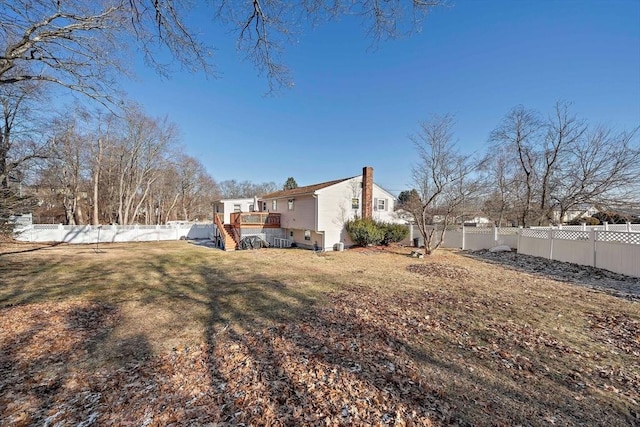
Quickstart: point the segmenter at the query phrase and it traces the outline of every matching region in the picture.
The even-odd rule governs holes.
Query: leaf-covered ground
[[[56,247],[30,252],[7,250],[0,257],[0,422],[4,425],[464,425],[594,425],[623,426],[640,424],[640,304],[526,272],[513,271],[448,252],[418,261],[401,248],[316,255],[302,250],[267,250],[226,253],[178,242],[156,246],[111,246],[100,255],[87,248]]]

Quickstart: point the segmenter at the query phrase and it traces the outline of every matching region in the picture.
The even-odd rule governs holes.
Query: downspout
[[[315,203],[314,210],[314,231],[319,234],[319,226],[318,222],[319,218],[318,211],[319,206],[318,205],[318,193],[314,192],[312,195],[314,199],[314,205]],[[324,240],[325,238],[324,233],[322,233],[322,239],[321,246],[324,250],[325,244]]]

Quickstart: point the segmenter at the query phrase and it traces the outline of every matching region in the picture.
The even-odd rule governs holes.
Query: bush
[[[392,243],[397,243],[407,238],[409,234],[409,230],[407,226],[400,224],[385,223],[387,224],[381,224],[384,231],[384,237],[382,241],[382,245],[388,245]]]
[[[371,219],[354,219],[346,223],[346,229],[350,236],[352,241],[357,245],[362,246],[378,245],[379,244],[387,245],[404,240],[408,235],[408,228],[403,225],[378,222]]]
[[[347,222],[346,225],[346,229],[349,234],[351,239],[356,245],[363,246],[377,245],[381,243],[385,236],[384,230],[374,221],[370,219],[355,219]]]
[[[624,224],[630,220],[628,216],[615,212],[599,212],[593,215],[593,217],[596,218],[603,223],[606,222],[610,224]]]
[[[580,225],[584,223],[585,224],[589,226],[598,225],[600,224],[600,222],[597,218],[591,217],[579,217],[581,218],[576,218],[570,221],[568,225]]]

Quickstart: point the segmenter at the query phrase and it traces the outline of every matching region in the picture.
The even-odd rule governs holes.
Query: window
[[[241,212],[241,205],[239,204],[234,204],[234,212]]]
[[[249,212],[253,212],[254,210],[254,204],[250,204],[249,207]]]
[[[267,204],[268,203],[264,202],[262,204],[262,211],[265,212],[267,211]]]
[[[310,240],[311,238],[311,234],[310,230],[305,230],[304,233],[304,239],[306,240]]]
[[[359,199],[357,198],[352,198],[352,209],[359,209]]]
[[[288,210],[294,210],[294,200],[296,199],[289,199],[288,202]]]
[[[386,209],[386,199],[376,199],[376,210],[381,211],[385,211]]]
[[[277,200],[272,200],[272,211],[277,211]]]

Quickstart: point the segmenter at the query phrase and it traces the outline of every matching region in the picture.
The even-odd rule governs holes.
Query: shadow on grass
[[[32,326],[1,343],[0,375],[10,379],[0,389],[0,407],[8,408],[9,399],[30,399],[29,422],[39,425],[66,405],[77,412],[72,423],[84,422],[100,410],[103,418],[109,413],[142,424],[149,420],[184,423],[205,422],[254,425],[339,424],[394,424],[409,420],[425,423],[468,425],[479,424],[549,424],[545,417],[561,424],[575,424],[587,420],[602,424],[622,425],[631,419],[611,408],[608,414],[589,410],[592,401],[574,402],[572,391],[560,377],[544,376],[541,382],[511,380],[491,358],[499,357],[492,353],[474,362],[464,363],[477,357],[452,335],[426,326],[411,326],[415,320],[424,323],[425,314],[409,304],[392,300],[363,287],[325,294],[294,287],[279,275],[254,272],[251,265],[219,265],[206,259],[179,259],[172,255],[160,255],[144,261],[148,282],[117,275],[133,265],[95,264],[79,270],[76,275],[55,286],[29,290],[25,298],[10,297],[26,305],[31,302],[56,301],[94,295],[91,282],[100,282],[102,296],[64,312],[40,311]],[[202,331],[206,375],[197,376],[195,382],[207,382],[203,392],[189,393],[194,381],[185,371],[197,367],[198,358],[190,359],[193,352],[153,354],[153,337],[175,334],[195,321]],[[112,332],[122,324],[121,303],[140,304],[139,311],[151,319],[154,308],[171,314],[156,336],[133,330],[123,336]],[[75,364],[96,363],[105,349],[111,349],[105,365],[107,379],[84,372],[94,382],[75,390],[70,384],[77,374]],[[35,337],[49,329],[71,338],[69,345],[55,347],[56,334],[51,333],[51,341],[35,341]],[[23,349],[33,344],[47,350],[24,361]],[[176,414],[178,408],[206,407],[205,412]],[[554,383],[555,396],[549,397],[545,386]],[[23,378],[37,378],[30,386],[21,384]],[[88,396],[94,401],[73,400],[75,395]],[[497,371],[497,379],[487,378],[486,371]],[[96,422],[108,423],[114,419],[96,418]],[[123,282],[114,290],[116,277]],[[190,318],[193,313],[202,313],[202,317]],[[333,280],[328,272],[325,281]]]
[[[47,249],[53,248],[57,246],[61,245],[65,242],[51,242],[53,243],[43,244],[41,246],[31,247],[31,248],[12,251],[6,251],[0,252],[0,257],[13,254],[17,254],[33,252],[42,250]],[[32,245],[34,244],[29,244]]]

